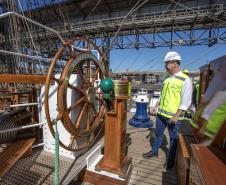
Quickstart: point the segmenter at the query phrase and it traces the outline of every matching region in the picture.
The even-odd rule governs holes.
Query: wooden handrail
[[[0,83],[28,83],[41,84],[45,83],[46,79],[46,76],[40,75],[29,75],[19,74],[21,75],[17,74],[0,74]]]

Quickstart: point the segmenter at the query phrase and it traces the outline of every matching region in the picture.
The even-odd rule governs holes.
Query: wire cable
[[[139,52],[138,56],[137,56],[127,69],[129,70],[133,67],[135,63],[139,58],[142,53],[143,52]]]
[[[90,17],[95,10],[98,6],[100,4],[101,0],[98,0],[98,2],[96,4],[87,17]]]
[[[138,71],[142,69],[148,65],[151,64],[157,59],[161,56],[163,55],[164,51],[156,55],[152,58],[149,60],[143,65],[139,68],[136,70]],[[149,68],[148,67],[148,69],[149,69]]]
[[[90,0],[85,0],[81,5],[80,7],[81,9],[86,6],[86,5],[89,1]]]
[[[187,64],[182,67],[185,68],[186,68],[191,65],[195,63],[194,62],[198,61],[202,58],[206,56],[217,49],[220,45],[216,45],[214,46],[211,48],[209,48],[213,50],[208,50],[201,55],[202,56],[197,57],[192,60],[190,60],[192,61]]]
[[[117,71],[119,67],[123,64],[124,60],[125,62],[128,57],[132,52],[130,51],[132,51],[131,49],[127,55],[126,53],[126,56],[121,60],[120,61],[118,65],[117,65],[113,71]]]

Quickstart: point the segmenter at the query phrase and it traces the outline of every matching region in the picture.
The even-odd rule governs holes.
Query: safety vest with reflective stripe
[[[191,126],[198,129],[200,127],[198,123],[199,119],[201,116],[204,110],[207,105],[208,104],[204,104],[199,107],[199,108],[192,117],[192,118],[190,122]]]
[[[217,108],[213,113],[208,120],[208,121],[205,131],[205,135],[211,138],[215,136],[215,135],[219,130],[226,119],[226,102],[224,102],[224,104]]]
[[[221,106],[217,108],[209,118],[207,122],[207,125],[205,129],[204,134],[210,138],[214,137],[217,132],[218,132],[224,122],[226,118],[226,102],[224,102]],[[199,108],[199,109],[195,114],[192,119],[190,123],[192,127],[199,129],[203,125],[199,125],[198,121],[207,105],[209,104],[207,103],[205,104]]]
[[[180,71],[177,75],[171,78],[166,78],[163,83],[163,87],[161,93],[160,100],[160,104],[158,110],[158,114],[159,114],[168,118],[172,118],[176,113],[180,105],[181,101],[181,94],[183,87],[184,81],[188,78],[189,78],[188,76],[181,72]],[[182,115],[181,116],[182,118]]]

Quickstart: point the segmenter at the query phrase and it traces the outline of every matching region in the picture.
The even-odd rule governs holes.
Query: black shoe
[[[175,161],[171,160],[169,161],[167,161],[166,168],[166,170],[170,170],[174,167]]]
[[[152,151],[146,152],[148,153],[143,154],[143,158],[148,159],[152,157],[158,157],[158,152],[155,152],[151,150]]]

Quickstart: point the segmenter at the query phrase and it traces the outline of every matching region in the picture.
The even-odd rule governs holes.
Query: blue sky
[[[165,54],[171,49],[164,46],[164,48],[157,48],[153,49],[147,48],[137,50],[135,49],[112,50],[110,56],[110,67],[114,72],[133,71],[161,71],[165,70],[164,66],[162,62]],[[177,51],[182,57],[182,61],[181,66],[183,69],[194,70],[199,70],[199,67],[207,63],[212,60],[224,55],[226,55],[226,44],[217,44],[209,48],[208,46],[185,46],[175,47],[171,50]]]

